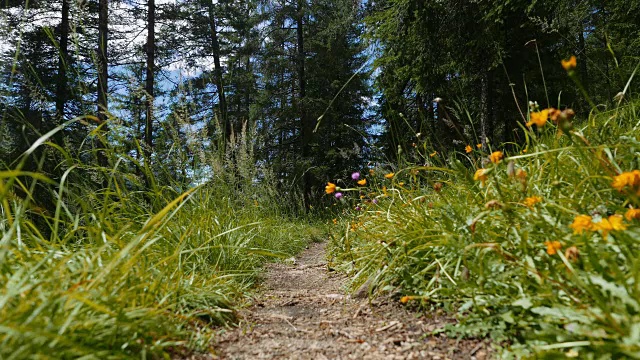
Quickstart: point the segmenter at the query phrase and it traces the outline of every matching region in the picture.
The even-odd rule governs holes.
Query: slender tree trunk
[[[146,52],[147,60],[145,86],[146,98],[145,137],[145,162],[150,165],[153,146],[153,125],[154,89],[155,57],[155,0],[148,0],[147,29],[147,35]]]
[[[492,103],[492,96],[493,88],[492,90],[493,77],[491,71],[485,71],[481,77],[480,112],[480,130],[481,142],[484,150],[488,149],[487,144],[489,133],[494,130],[492,122],[493,115],[492,112],[493,108]]]
[[[99,0],[98,41],[99,39],[98,54],[97,58],[98,62],[98,84],[97,115],[100,125],[104,124],[107,118],[106,113],[108,110],[107,93],[108,89],[108,59],[107,55],[108,43],[108,0]],[[98,161],[101,165],[106,166],[108,162],[104,151],[100,150],[98,153]],[[107,131],[106,125],[103,125],[102,129],[103,133]],[[98,143],[99,148],[107,145]]]
[[[219,108],[220,122],[222,123],[224,136],[223,143],[223,149],[226,149],[226,145],[231,135],[231,125],[227,113],[227,107],[225,93],[223,83],[223,74],[220,59],[221,55],[220,50],[213,0],[209,0],[208,4],[209,22],[211,37],[211,43],[213,52],[215,81],[219,96]]]
[[[308,160],[310,160],[311,152],[311,145],[313,126],[309,119],[306,109],[306,88],[305,65],[304,36],[303,20],[304,18],[304,0],[297,0],[296,30],[297,40],[297,69],[298,75],[299,97],[298,102],[300,114],[301,127],[302,157],[304,166],[309,166]],[[309,209],[311,202],[312,175],[309,169],[304,169],[303,182],[304,204]]]
[[[65,107],[67,99],[67,77],[68,55],[69,25],[69,0],[62,0],[61,21],[60,29],[59,48],[58,76],[56,90],[56,117],[59,124],[63,123],[65,116]]]
[[[589,93],[589,79],[587,67],[587,61],[588,57],[587,54],[587,50],[585,42],[584,31],[584,26],[581,26],[581,30],[579,34],[578,41],[580,52],[580,58],[578,62],[580,69],[580,75],[582,83],[586,91]]]

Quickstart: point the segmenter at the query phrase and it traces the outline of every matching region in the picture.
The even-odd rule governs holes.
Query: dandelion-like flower
[[[568,226],[574,230],[574,234],[581,234],[585,231],[591,231],[593,230],[593,226],[592,217],[588,215],[579,215],[575,217],[573,223]]]
[[[358,180],[360,177],[360,173],[358,172],[354,172],[353,174],[352,172],[351,178],[354,180]]]
[[[478,149],[482,148],[482,144],[481,143],[477,143],[479,144],[476,144],[476,146]]]
[[[545,110],[530,113],[530,121],[525,124],[530,127],[531,126],[535,124],[538,128],[543,127],[546,123],[549,116],[549,109],[545,109]]]
[[[487,170],[483,168],[481,168],[476,171],[473,178],[476,181],[481,181],[483,185],[487,179]]]
[[[640,220],[640,209],[635,209],[631,208],[627,210],[624,216],[628,221],[632,221],[630,220],[636,219]]]
[[[389,173],[383,176],[387,179],[391,179],[393,178],[395,174],[393,173]]]
[[[401,297],[400,301],[402,304],[406,304],[407,303],[411,300],[415,298],[414,296],[404,296],[402,297]]]
[[[432,157],[435,157],[438,153],[439,152],[435,151],[428,156]]]
[[[562,246],[560,242],[558,241],[547,241],[543,244],[547,246],[547,250],[546,250],[549,255],[554,255],[556,254],[558,250],[560,250]]]
[[[531,197],[527,197],[523,202],[524,205],[530,208],[531,208],[536,204],[541,202],[542,200],[542,198],[538,196],[533,196]]]
[[[331,194],[335,192],[337,188],[336,184],[329,182],[328,182],[325,188],[326,194]]]
[[[357,182],[357,184],[361,186],[365,186],[367,184],[367,180],[365,179],[363,179]]]
[[[610,231],[622,231],[627,229],[627,226],[622,222],[623,218],[621,215],[612,215],[607,218],[602,218],[600,222],[596,223],[593,223],[593,230],[596,231],[601,230],[603,238],[606,238]]]
[[[466,145],[465,149],[466,153],[471,153],[473,150],[471,146],[470,145]]]
[[[569,59],[563,59],[561,62],[563,68],[567,71],[571,71],[575,69],[577,65],[577,61],[576,57],[572,55]]]
[[[492,163],[496,164],[498,163],[503,159],[504,155],[502,151],[495,151],[490,155],[490,159]]]
[[[627,187],[632,188],[630,189],[637,190],[640,194],[640,170],[634,170],[629,172],[624,172],[618,175],[613,178],[612,187],[619,191],[623,191]]]

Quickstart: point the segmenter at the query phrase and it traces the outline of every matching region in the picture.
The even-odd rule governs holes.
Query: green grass
[[[397,171],[391,180],[381,176],[392,169],[375,169],[375,175],[370,177],[365,200],[347,195],[348,213],[334,229],[330,253],[333,260],[354,277],[354,287],[370,278],[374,279],[374,294],[393,293],[399,301],[428,310],[443,309],[458,318],[459,323],[436,330],[454,336],[492,336],[501,358],[521,357],[601,359],[640,358],[640,219],[623,219],[625,230],[613,230],[605,237],[603,231],[588,231],[576,235],[570,226],[578,215],[591,215],[594,223],[613,215],[623,216],[630,208],[640,208],[640,185],[619,191],[612,187],[613,177],[640,168],[640,122],[639,103],[631,101],[605,112],[578,115],[573,120],[574,130],[561,132],[551,122],[539,130],[528,130],[526,140],[519,144],[505,144],[486,151],[476,150],[467,155],[462,144],[458,153],[430,157],[426,148],[422,153],[426,166],[407,166]],[[490,151],[505,150],[505,157],[498,165],[488,162]],[[485,185],[473,180],[474,172],[484,166],[488,172]],[[555,254],[548,254],[545,242],[561,243],[561,249]],[[525,198],[539,196],[542,201],[529,207],[524,204]],[[363,211],[352,211],[357,204]]]
[[[322,239],[323,231],[308,221],[288,216],[289,211],[278,204],[279,198],[267,185],[255,184],[249,189],[231,185],[220,176],[182,193],[176,190],[185,184],[159,183],[156,178],[153,190],[145,190],[140,177],[121,170],[115,165],[109,169],[92,166],[68,157],[60,165],[67,169],[60,181],[52,181],[40,170],[29,172],[20,171],[26,161],[26,157],[13,169],[0,172],[0,359],[36,358],[41,359],[81,358],[90,359],[159,358],[198,351],[209,352],[214,326],[234,322],[236,309],[249,301],[252,286],[265,262],[292,256],[310,241]],[[54,208],[41,208],[35,199],[53,198]],[[44,145],[46,151],[63,152]]]

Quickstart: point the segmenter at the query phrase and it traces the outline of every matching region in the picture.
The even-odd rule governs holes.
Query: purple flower
[[[352,172],[351,178],[354,180],[358,180],[360,177],[360,173],[358,172],[354,172],[353,174]]]
[[[344,195],[340,192],[336,192],[338,193],[335,193],[335,198],[337,199],[341,199],[343,196]]]
[[[361,211],[362,210],[360,206],[356,206],[355,209],[357,211]]]
[[[378,203],[378,199],[373,199],[373,203],[376,204]]]

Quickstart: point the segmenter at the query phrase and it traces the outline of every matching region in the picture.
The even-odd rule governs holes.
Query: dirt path
[[[273,264],[268,267],[264,292],[254,306],[244,313],[239,327],[223,332],[214,346],[220,359],[442,359],[485,359],[487,355],[487,344],[479,341],[449,339],[443,336],[423,337],[424,333],[441,327],[446,320],[421,317],[408,311],[397,302],[391,303],[384,302],[371,304],[365,299],[355,299],[345,294],[343,287],[345,280],[344,276],[327,271],[324,249],[326,244],[313,244],[291,265]]]

